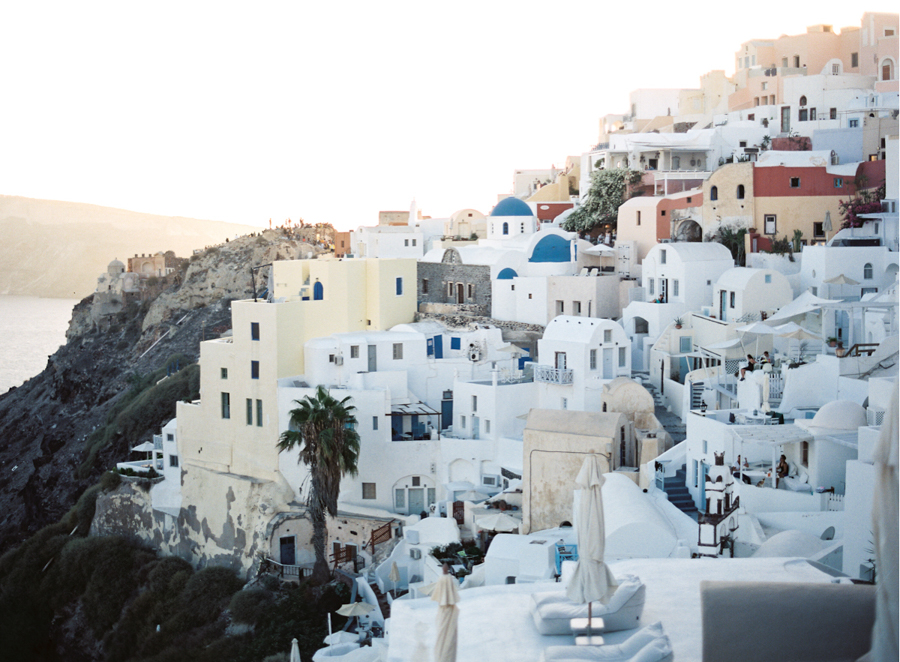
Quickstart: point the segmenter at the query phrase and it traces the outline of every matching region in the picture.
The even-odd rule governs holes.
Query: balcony
[[[573,371],[569,369],[554,368],[547,365],[536,364],[534,368],[534,377],[536,381],[546,383],[562,385],[571,385],[573,382]]]

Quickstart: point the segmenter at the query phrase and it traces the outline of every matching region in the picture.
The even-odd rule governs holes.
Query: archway
[[[673,238],[675,241],[686,242],[698,242],[702,241],[702,228],[697,222],[691,219],[687,219],[680,223]]]

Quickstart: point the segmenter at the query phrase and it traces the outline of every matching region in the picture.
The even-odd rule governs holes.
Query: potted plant
[[[681,329],[683,325],[683,321],[681,317],[676,317],[674,320],[674,324],[676,329]]]
[[[835,347],[837,343],[837,338],[833,336],[826,338],[826,341],[829,347]]]

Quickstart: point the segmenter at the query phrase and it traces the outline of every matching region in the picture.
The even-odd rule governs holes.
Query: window
[[[882,81],[888,81],[893,79],[893,68],[891,60],[885,60],[882,64]]]
[[[362,485],[362,499],[376,499],[376,483],[368,483],[364,482]]]
[[[730,292],[730,299],[729,303],[730,305],[729,307],[733,309],[734,307],[735,309],[736,297],[736,293],[734,292]]]
[[[558,300],[556,302],[556,311],[557,315],[565,314],[564,313],[564,301]]]
[[[579,301],[573,301],[573,315],[580,315],[581,313],[581,302]]]
[[[791,177],[790,180],[790,187],[793,188],[800,188],[800,178],[798,177]]]
[[[402,343],[393,343],[393,360],[401,360],[403,357],[403,347]]]
[[[608,343],[612,342],[612,331],[609,329],[605,329],[603,332],[603,341],[604,343]]]
[[[396,291],[396,295],[399,296],[403,294],[403,278],[401,277],[397,277],[395,283]]]
[[[259,379],[259,361],[251,361],[251,379]]]
[[[626,367],[626,347],[618,347],[618,363],[619,367]]]
[[[533,298],[533,294],[531,293],[528,294],[528,299],[532,299]]]
[[[717,201],[718,199],[718,191],[717,186],[712,186],[710,189],[710,200],[713,201]]]
[[[679,336],[679,349],[680,353],[687,353],[691,352],[692,348],[692,340],[691,336]]]
[[[372,430],[378,430],[379,428],[379,421],[378,416],[372,416]]]
[[[771,274],[765,274],[764,277],[764,282],[767,284],[771,284],[772,280],[772,278]]]
[[[667,250],[663,249],[660,252],[660,263],[662,264],[666,264],[667,262],[667,258],[666,251]]]
[[[252,425],[253,421],[253,408],[252,399],[248,398],[246,400],[246,425]]]
[[[221,392],[221,417],[224,419],[230,419],[230,394],[226,392]]]
[[[485,427],[485,432],[486,434],[490,434],[491,430],[490,420],[485,419],[484,421]]]
[[[863,278],[870,281],[873,277],[873,265],[870,263],[866,263],[863,268]]]
[[[465,429],[466,427],[466,416],[462,415],[460,417],[460,425],[461,429]]]
[[[666,216],[666,211],[664,208],[662,211],[661,209],[660,215],[664,217]]]
[[[590,370],[597,370],[597,349],[590,349],[589,356],[590,366]]]
[[[421,477],[417,476],[413,476],[411,480],[411,484],[413,487],[417,487],[421,486]]]
[[[168,433],[166,435],[166,440],[172,442],[170,441],[174,441],[174,434]]]
[[[477,396],[473,394],[472,399],[472,410],[473,412],[477,412]]]
[[[350,348],[350,358],[359,358],[359,346],[357,345],[352,345]]]
[[[884,36],[886,37],[890,37],[895,35],[895,30],[892,28],[884,28]]]
[[[251,322],[251,339],[254,341],[258,341],[260,338],[259,327],[259,323],[255,322]]]
[[[849,119],[848,124],[849,128],[858,128],[859,126],[859,120],[857,119]]]
[[[855,53],[851,53],[851,67],[856,69],[859,65],[859,53],[857,52],[853,52]]]
[[[468,298],[473,299],[475,296],[475,291],[474,284],[468,284]]]
[[[795,55],[794,57],[793,55],[793,67],[796,68],[800,68],[800,57],[799,55]],[[803,97],[804,101],[800,102],[805,104],[805,97]]]
[[[801,464],[806,467],[808,467],[809,444],[808,441],[801,441]]]
[[[220,375],[221,379],[227,379],[228,377],[228,369],[224,367],[220,369]]]
[[[815,296],[817,296],[817,287],[815,286],[811,286],[810,289],[811,293]]]
[[[817,118],[816,111],[815,107],[811,108],[810,109],[809,117],[810,121],[815,121]]]
[[[177,468],[179,465],[178,455],[169,455],[169,466],[172,467]]]
[[[502,234],[504,235],[508,235],[509,233],[509,226],[508,222],[504,222],[502,226]]]
[[[672,282],[672,295],[674,296],[678,296],[679,294],[679,282],[676,278]]]
[[[395,489],[395,509],[405,509],[405,489],[399,488],[401,489]]]
[[[423,294],[427,294],[428,292],[428,287],[429,283],[428,279],[423,279],[422,282],[422,290]]]
[[[453,294],[454,286],[452,282],[448,282],[447,285],[447,296],[452,298]]]
[[[739,141],[739,147],[744,148],[747,146],[747,141]],[[764,84],[765,86],[765,83]]]
[[[404,242],[404,246],[407,247],[409,246],[409,239],[405,239]]]
[[[840,65],[837,63],[833,63],[832,66],[832,75],[839,75],[840,73]]]
[[[782,60],[782,67],[788,67],[788,59],[787,57],[783,57]]]
[[[825,237],[825,232],[823,226],[823,222],[813,222],[813,231],[814,237]]]
[[[649,280],[648,278],[648,287],[649,295],[652,296],[654,295],[654,279],[650,278]]]
[[[416,239],[412,239],[412,246],[416,247],[415,246],[417,245],[417,241]]]
[[[833,120],[837,119],[837,109],[835,108],[830,108],[829,113],[829,119]]]
[[[808,110],[804,108],[799,110],[798,120],[802,122],[808,120]]]
[[[263,426],[263,401],[260,399],[256,399],[256,424],[259,428]]]
[[[842,188],[843,184],[843,179],[839,177],[835,177],[833,181],[834,188]]]
[[[799,105],[802,106],[806,106],[807,104],[807,97],[805,96],[801,96],[799,100]]]
[[[451,350],[457,350],[461,349],[461,338],[457,337],[450,337],[450,346]]]
[[[639,226],[641,225],[641,211],[637,211],[636,214],[636,225]]]

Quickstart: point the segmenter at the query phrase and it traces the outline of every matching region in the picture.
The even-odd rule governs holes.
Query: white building
[[[793,291],[787,277],[777,271],[770,269],[757,269],[742,267],[735,267],[723,273],[715,282],[713,300],[713,315],[723,321],[735,322],[742,319],[746,321],[761,319],[761,313],[770,314],[794,300]]]

